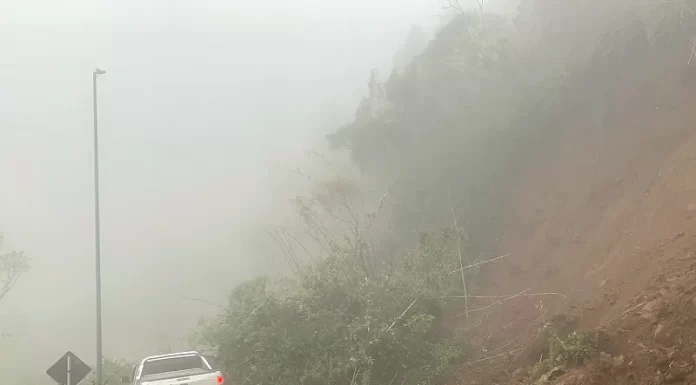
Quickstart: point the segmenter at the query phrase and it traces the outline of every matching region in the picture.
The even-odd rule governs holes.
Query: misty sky
[[[113,357],[134,359],[170,345],[177,348],[202,312],[216,311],[214,307],[180,298],[186,296],[224,302],[228,289],[245,278],[278,269],[280,261],[270,261],[250,245],[250,226],[282,218],[292,189],[273,182],[280,164],[298,162],[303,151],[318,146],[324,133],[349,120],[360,97],[364,94],[370,70],[376,67],[387,73],[393,56],[414,23],[430,29],[438,23],[441,4],[436,0],[267,1],[245,0],[61,0],[1,0],[0,9],[0,229],[8,240],[5,249],[22,249],[33,257],[32,268],[0,308],[0,330],[14,335],[1,341],[0,383],[11,385],[25,378],[43,378],[45,369],[68,348],[90,363],[94,361],[94,302],[91,73],[96,66],[109,71],[100,80],[100,113],[104,327],[104,354]]]

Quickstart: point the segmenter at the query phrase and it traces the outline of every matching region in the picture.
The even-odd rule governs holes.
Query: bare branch
[[[460,5],[458,0],[446,0],[446,1],[448,5],[442,8],[445,9],[452,9],[459,13],[463,13],[463,10]]]
[[[511,296],[474,296],[470,295],[466,297],[468,298],[491,299],[510,299],[518,297],[525,297],[548,296],[560,296],[566,299],[569,298],[565,295],[560,293],[548,292],[546,293],[540,293],[522,294],[518,294]],[[447,296],[443,297],[439,297],[444,299],[451,298],[464,298],[464,296]]]
[[[528,288],[514,295],[505,298],[500,301],[497,301],[491,304],[484,307],[468,310],[464,313],[459,314],[454,318],[460,318],[458,317],[464,316],[468,317],[468,313],[470,313],[482,311],[502,304],[514,298],[520,297],[523,294],[532,289]]]
[[[226,307],[220,304],[203,299],[199,298],[190,297],[184,296],[180,296],[180,298],[187,300],[204,303],[213,306],[223,309]]]
[[[369,230],[374,222],[376,218],[378,213],[382,210],[385,202],[389,195],[390,195],[393,188],[393,184],[387,192],[383,195],[379,201],[377,209],[371,213],[367,213],[368,220],[367,229]]]
[[[303,242],[302,242],[286,228],[283,226],[277,226],[285,235],[295,241],[295,243],[299,245],[309,257],[316,261],[320,258],[316,255],[310,252],[305,246]]]
[[[472,361],[470,361],[460,366],[466,366],[486,361],[493,359],[498,358],[509,355],[514,354],[522,350],[524,350],[520,348],[511,351],[502,353],[495,355]]]
[[[459,259],[461,276],[463,290],[464,296],[464,302],[466,318],[468,322],[468,319],[469,308],[468,303],[468,294],[467,287],[464,270],[461,243],[461,233],[458,225],[456,216],[452,202],[451,197],[450,191],[448,189],[448,198],[452,214],[454,226],[457,233],[457,247]]]
[[[630,312],[646,304],[646,302],[642,302],[626,310],[618,315],[603,323],[594,329],[594,330],[598,330],[611,323]]]
[[[271,229],[266,229],[265,231],[275,242],[281,250],[286,262],[293,272],[297,273],[300,268],[297,260],[293,256],[292,251],[288,249],[288,245],[284,240],[281,233],[277,229],[273,228]]]
[[[501,259],[508,257],[512,255],[513,254],[509,253],[492,259],[479,262],[465,266],[464,266],[460,269],[455,270],[450,272],[450,274],[453,274],[459,272],[459,271],[468,269],[485,264]]]
[[[516,294],[509,296],[500,296],[501,300],[492,303],[486,306],[469,310],[467,311],[470,313],[483,311],[502,304],[515,298],[522,297],[552,296],[558,296],[562,297],[567,300],[569,299],[566,295],[559,293],[552,292],[536,293],[532,293],[528,294],[526,293],[535,287],[533,286],[522,291]],[[467,313],[461,313],[454,317],[457,318],[463,316],[468,316]],[[498,296],[480,296],[486,298],[494,298]],[[457,296],[453,296],[452,298],[457,298]]]
[[[387,332],[389,332],[398,321],[402,319],[405,315],[417,301],[425,292],[427,290],[423,290],[411,303],[401,314],[398,318],[394,320],[394,322],[390,325],[386,331]]]
[[[693,38],[692,40],[692,44],[691,53],[688,60],[687,65],[689,65],[696,54],[696,38]]]

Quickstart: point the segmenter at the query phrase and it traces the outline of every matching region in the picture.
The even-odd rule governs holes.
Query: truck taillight
[[[221,375],[217,377],[217,384],[219,385],[223,385],[225,380],[224,378],[225,377]]]

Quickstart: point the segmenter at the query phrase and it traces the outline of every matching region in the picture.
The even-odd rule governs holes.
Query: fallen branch
[[[526,292],[532,289],[533,288],[529,288],[527,289],[514,295],[505,298],[500,301],[497,301],[487,306],[470,310],[469,310],[464,313],[459,314],[453,318],[457,318],[463,316],[463,315],[468,317],[468,313],[476,312],[486,310],[494,306],[500,305],[507,301],[521,296]]]
[[[565,295],[560,293],[550,292],[543,293],[519,294],[512,296],[507,295],[493,296],[480,296],[470,295],[466,297],[468,298],[491,299],[498,299],[502,298],[508,300],[506,299],[511,299],[517,297],[525,297],[548,296],[560,296],[566,299],[569,298]],[[466,296],[444,296],[440,299],[455,298],[463,298]]]
[[[477,360],[467,362],[459,366],[465,366],[474,364],[482,362],[501,357],[516,353],[523,350],[524,349],[518,348],[520,349],[515,349],[511,351],[502,353]]]
[[[668,304],[674,302],[674,301],[695,288],[696,288],[696,284],[693,285],[678,295],[674,298],[669,301],[668,300]]]
[[[466,281],[464,272],[463,259],[461,245],[461,233],[458,225],[456,216],[453,205],[451,199],[451,195],[448,190],[448,198],[451,208],[454,226],[457,233],[457,247],[459,259],[460,268],[464,297],[464,302],[466,318],[468,323],[468,309],[469,311],[468,302],[468,294]]]
[[[411,303],[401,314],[397,319],[395,319],[391,325],[390,325],[386,331],[387,332],[389,332],[398,321],[401,320],[410,309],[425,292],[427,290],[423,290]]]
[[[564,294],[552,292],[534,293],[525,294],[531,290],[534,286],[510,296],[467,296],[467,298],[484,298],[501,299],[498,301],[496,301],[484,307],[467,310],[463,313],[457,315],[453,318],[457,318],[463,316],[467,316],[467,313],[471,313],[476,312],[483,311],[495,306],[504,304],[506,302],[515,298],[522,297],[552,296],[559,296],[564,298],[568,301],[568,297]],[[448,296],[446,297],[440,297],[443,298],[463,298],[463,296]]]
[[[534,339],[520,350],[515,356],[511,362],[512,363],[516,362],[516,361],[523,352],[527,350],[528,347],[537,341],[542,333],[541,330],[540,328],[537,334]],[[539,325],[544,323],[545,316],[545,312],[542,310],[538,319],[531,324],[530,327],[526,329],[523,333],[523,334],[532,329],[535,325]]]
[[[609,324],[613,322],[617,319],[638,308],[645,305],[646,302],[642,302],[626,310],[620,314],[614,317],[608,321],[600,325],[594,329],[592,330],[598,330]]]
[[[452,274],[478,266],[492,262],[501,259],[508,257],[512,255],[513,254],[509,253],[495,258],[475,263],[470,265],[464,266],[459,269],[450,272],[449,274]]]
[[[696,38],[692,39],[692,45],[691,52],[689,58],[687,62],[687,66],[689,65],[696,54]]]
[[[203,303],[220,308],[221,309],[225,309],[226,307],[220,304],[214,302],[199,298],[190,297],[184,296],[180,296],[181,300],[182,299]]]

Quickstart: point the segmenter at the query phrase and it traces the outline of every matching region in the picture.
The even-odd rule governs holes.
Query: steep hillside
[[[696,359],[696,196],[696,73],[677,55],[689,47],[675,47],[671,55],[645,55],[612,80],[611,92],[603,97],[601,120],[590,109],[577,114],[566,114],[554,123],[564,127],[560,134],[544,143],[522,168],[510,188],[510,208],[499,245],[500,250],[514,255],[484,269],[483,296],[519,296],[486,310],[489,336],[484,342],[490,350],[513,353],[479,365],[480,378],[470,377],[466,382],[494,381],[502,383],[544,381],[572,384],[643,383],[689,383],[696,380],[692,373]],[[548,354],[548,342],[539,328],[555,314],[566,314],[562,328],[586,332],[597,337],[600,355],[585,366],[562,375],[560,370],[543,378],[531,368]],[[525,293],[548,293],[527,297]]]
[[[404,71],[394,73],[383,85],[372,75],[369,94],[357,111],[356,120],[329,138],[336,147],[345,146],[367,176],[394,181],[397,205],[390,214],[402,234],[451,223],[452,216],[464,218],[466,263],[479,263],[496,255],[510,255],[493,263],[483,263],[477,275],[468,279],[467,300],[447,308],[455,334],[464,335],[485,354],[463,366],[462,383],[596,383],[637,383],[684,382],[695,361],[696,327],[689,324],[696,316],[696,238],[696,76],[689,54],[693,54],[694,16],[691,2],[602,2],[525,0],[513,25],[491,16],[481,29],[470,15],[453,20]],[[571,344],[575,355],[587,343],[587,355],[571,364],[555,362],[554,344]]]
[[[696,1],[670,2],[522,0],[519,17],[511,21],[495,15],[461,14],[448,23],[421,53],[396,68],[385,82],[373,71],[354,119],[327,137],[333,148],[345,149],[362,173],[360,182],[339,177],[318,181],[312,193],[295,201],[304,234],[318,247],[309,249],[287,230],[274,233],[296,275],[278,282],[266,279],[244,283],[233,291],[224,313],[204,327],[204,341],[216,350],[226,370],[247,383],[274,384],[281,378],[288,384],[396,385],[547,383],[587,384],[685,382],[695,362],[696,325],[696,242],[696,77],[691,61],[696,31]],[[376,200],[363,191],[377,186]]]

